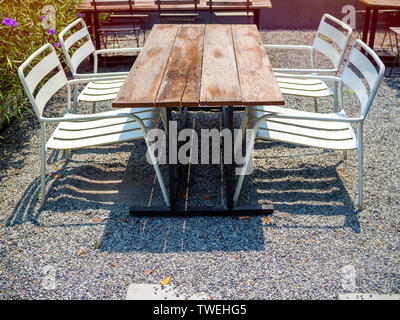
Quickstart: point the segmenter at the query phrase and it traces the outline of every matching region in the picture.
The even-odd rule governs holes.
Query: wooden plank
[[[358,0],[362,3],[367,6],[375,8],[385,8],[400,9],[400,0]]]
[[[205,31],[205,25],[182,25],[179,29],[176,38],[170,57],[163,81],[160,88],[155,105],[162,106],[198,106],[200,98],[200,86],[202,62],[204,33]]]
[[[158,6],[156,5],[154,0],[136,0],[132,8],[136,11],[158,11]],[[101,7],[101,5],[98,9],[99,12],[118,12],[129,11],[129,6],[117,6],[109,7],[105,6]],[[250,8],[259,9],[266,8],[272,8],[271,1],[269,0],[252,0],[252,4]],[[82,12],[94,12],[94,7],[89,3],[94,2],[91,0],[82,0],[82,1],[78,8]],[[186,10],[191,6],[178,4],[174,5],[168,6],[168,9],[179,10]],[[207,4],[207,0],[199,0],[198,10],[203,10],[201,11],[209,10],[209,6]],[[230,8],[235,9],[234,5]]]
[[[232,30],[235,53],[239,77],[243,105],[283,105],[284,101],[269,60],[266,54],[258,29],[255,25],[232,25]]]
[[[165,25],[155,25],[150,33],[142,51],[139,55],[122,87],[112,105],[114,107],[133,107],[154,106],[155,102],[164,74],[179,26],[177,25],[163,24]]]
[[[231,25],[210,24],[206,26],[204,44],[202,74],[200,100],[201,105],[217,106],[230,105],[241,105],[242,100],[240,87],[234,52]]]

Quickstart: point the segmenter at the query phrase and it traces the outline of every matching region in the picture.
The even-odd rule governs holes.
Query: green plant
[[[82,0],[0,0],[0,44],[0,115],[3,114],[8,120],[12,117],[21,117],[24,110],[31,110],[17,74],[17,69],[32,53],[43,45],[48,42],[54,44],[61,57],[61,53],[58,42],[58,34],[62,28],[77,18],[78,12],[78,5]],[[43,10],[45,6],[53,6],[48,10]],[[55,24],[52,28],[50,24]]]

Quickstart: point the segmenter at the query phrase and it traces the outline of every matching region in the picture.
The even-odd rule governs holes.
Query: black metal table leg
[[[225,171],[226,187],[226,202],[228,211],[233,211],[233,171],[234,167],[233,146],[233,140],[234,135],[233,126],[233,106],[223,107],[222,113],[223,111],[223,119],[224,127],[230,130],[232,139],[230,148],[230,154],[231,162],[226,163],[226,156],[224,153],[224,160],[223,158]],[[224,152],[225,148],[226,141],[224,141]]]
[[[366,10],[364,19],[363,32],[362,37],[362,41],[365,43],[367,43],[369,27],[370,22],[371,8],[368,6],[366,6]]]
[[[226,186],[226,206],[221,208],[199,207],[189,207],[186,209],[177,207],[177,183],[179,179],[179,161],[176,161],[176,154],[171,154],[177,152],[177,137],[171,135],[171,126],[166,134],[168,158],[169,175],[170,207],[131,207],[130,214],[136,216],[164,216],[169,217],[178,216],[183,217],[206,216],[225,216],[256,215],[264,215],[273,213],[275,208],[271,205],[263,205],[259,207],[245,207],[235,208],[233,204],[234,183],[234,139],[233,116],[234,106],[227,107],[222,107],[222,113],[224,128],[230,129],[232,136],[231,147],[229,151],[230,155],[230,161],[225,162],[225,153],[223,157],[224,165],[224,171]],[[167,108],[167,120],[169,125],[171,119],[171,108]],[[182,120],[186,118],[186,110],[185,108]],[[224,144],[229,143],[224,140]]]
[[[176,145],[177,141],[174,141],[174,137],[171,136],[170,128],[171,128],[170,122],[172,118],[172,108],[167,108],[167,122],[169,127],[166,133],[166,142],[167,156],[169,172],[169,181],[170,203],[170,212],[174,212],[176,207],[176,168],[177,164],[175,162],[177,154],[176,153]],[[172,154],[175,153],[175,155]]]
[[[374,8],[373,11],[371,25],[369,40],[369,46],[372,50],[374,49],[374,45],[376,30],[377,26],[378,14],[379,10],[378,8]]]

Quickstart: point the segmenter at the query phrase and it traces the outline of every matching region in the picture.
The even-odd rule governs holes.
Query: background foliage
[[[77,7],[81,0],[0,0],[0,19],[2,22],[6,18],[14,19],[18,25],[8,25],[0,22],[0,117],[2,113],[9,120],[10,117],[21,117],[24,110],[30,110],[30,106],[28,102],[17,74],[17,70],[24,60],[29,57],[32,53],[43,45],[48,42],[54,44],[61,58],[61,51],[58,45],[58,34],[65,26],[77,18],[78,12]],[[42,24],[42,20],[47,20],[43,16],[42,10],[45,5],[51,5],[55,7],[55,25],[54,32],[44,28]]]

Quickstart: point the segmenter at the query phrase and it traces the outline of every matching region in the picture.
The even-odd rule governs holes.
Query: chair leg
[[[69,163],[71,156],[71,150],[65,150],[65,162],[68,163]]]
[[[314,106],[315,112],[318,112],[318,102],[317,98],[313,98],[314,100]]]
[[[236,189],[234,194],[233,201],[234,205],[237,205],[238,199],[240,195],[241,190],[249,163],[250,161],[251,154],[253,150],[255,141],[255,132],[259,129],[257,128],[258,129],[253,129],[251,138],[247,146],[246,147],[246,153],[243,166],[242,167],[239,177]]]
[[[363,210],[363,125],[361,122],[358,126],[358,207],[359,211]]]
[[[346,160],[347,160],[348,157],[347,150],[343,150],[343,159]]]
[[[45,135],[45,124],[41,123],[41,138],[40,136],[41,142],[40,148],[41,168],[41,205],[42,208],[45,205],[46,199],[46,151],[45,140],[46,142]]]
[[[150,159],[155,170],[158,181],[160,185],[164,200],[167,206],[170,206],[170,204],[167,190],[158,164],[154,154],[154,149],[150,142],[145,138],[146,143],[150,157]]]
[[[398,38],[397,34],[395,34],[396,46],[396,50],[397,50],[395,59],[394,60],[388,76],[389,77],[390,77],[397,61],[399,61],[399,66],[400,68],[400,64],[399,53],[400,55],[399,49]]]
[[[235,140],[234,149],[234,154],[235,154],[239,151],[238,149],[240,144],[239,143],[241,140],[242,142],[245,132],[245,130],[247,126],[247,122],[248,118],[247,114],[247,110],[245,109],[243,117],[240,128],[240,138],[238,135],[236,142]]]
[[[73,103],[73,113],[76,113],[77,111],[78,95],[78,85],[74,85]]]
[[[92,113],[95,113],[96,111],[96,102],[93,102],[92,105]]]

